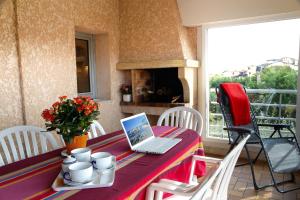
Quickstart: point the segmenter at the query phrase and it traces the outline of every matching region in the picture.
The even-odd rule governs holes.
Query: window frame
[[[77,91],[78,95],[81,96],[89,96],[93,98],[96,98],[97,96],[96,77],[96,73],[95,56],[95,36],[91,34],[79,32],[76,32],[75,35],[75,39],[78,39],[85,40],[88,42],[89,60],[89,70],[90,88],[90,92],[80,93],[78,92],[78,88]],[[75,61],[76,59],[76,51],[75,53]],[[77,72],[76,74],[76,80],[77,78]],[[76,44],[75,47],[76,49]]]
[[[204,123],[202,136],[209,146],[214,147],[212,146],[221,147],[218,145],[225,147],[228,143],[228,139],[222,138],[213,137],[209,136],[209,90],[208,85],[209,85],[208,81],[207,62],[207,58],[208,40],[207,42],[208,34],[208,28],[224,27],[242,25],[248,25],[258,23],[262,23],[275,21],[288,20],[293,19],[300,18],[300,12],[291,12],[289,13],[279,14],[273,15],[256,17],[224,21],[220,22],[210,23],[204,24],[198,27],[197,32],[197,55],[198,59],[202,61],[198,76],[198,87],[199,97],[203,97],[198,99],[199,110],[203,113]],[[300,120],[300,115],[296,116],[296,121]],[[300,103],[297,98],[297,108]],[[300,80],[300,73],[298,76],[298,80]],[[300,95],[298,91],[298,96]],[[300,70],[300,62],[299,65]]]

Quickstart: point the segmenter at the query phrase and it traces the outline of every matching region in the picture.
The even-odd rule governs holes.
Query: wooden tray
[[[113,157],[113,167],[109,169],[102,171],[101,171],[94,169],[93,174],[93,179],[91,182],[84,184],[80,184],[71,186],[64,183],[64,180],[62,175],[63,173],[62,171],[60,172],[54,181],[52,185],[52,187],[55,191],[70,190],[74,190],[83,189],[92,188],[109,187],[113,185],[115,177],[116,163],[116,159],[117,158]]]

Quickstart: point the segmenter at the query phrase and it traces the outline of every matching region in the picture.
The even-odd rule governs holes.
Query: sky
[[[253,65],[261,64],[270,59],[278,59],[284,57],[290,57],[298,60],[299,54],[300,26],[300,19],[288,20],[255,24],[234,26],[229,27],[213,28],[208,29],[207,61],[206,65],[209,74],[214,74],[222,72],[229,69],[237,69]]]
[[[141,116],[133,118],[129,120],[124,121],[123,124],[126,130],[129,131],[133,128],[137,127],[137,125],[142,124],[144,124],[146,120],[145,115],[141,115]]]

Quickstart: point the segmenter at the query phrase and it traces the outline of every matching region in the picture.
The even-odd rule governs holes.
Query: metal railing
[[[270,89],[246,89],[247,94],[250,96],[255,94],[260,95],[269,95],[269,96],[266,102],[259,102],[251,103],[251,106],[256,110],[265,110],[265,112],[261,112],[265,115],[258,115],[257,113],[256,117],[258,121],[271,122],[269,121],[280,123],[284,123],[295,124],[296,120],[295,116],[292,114],[289,116],[283,116],[283,109],[289,108],[292,113],[296,112],[296,102],[283,103],[283,95],[293,95],[297,96],[297,90]],[[226,126],[221,112],[212,112],[211,109],[212,106],[216,106],[219,107],[218,103],[217,103],[215,98],[210,101],[210,111],[209,116],[210,114],[209,127],[209,136],[213,137],[226,138],[227,136],[227,132],[223,131],[223,127]],[[279,110],[276,116],[268,116],[268,111],[271,107]],[[277,102],[271,102],[276,95],[280,95],[277,98]],[[261,130],[267,133],[273,130],[265,129]],[[211,120],[211,118],[216,119],[220,118],[221,122],[217,120]],[[215,89],[213,88],[209,91],[215,93]],[[215,110],[221,111],[220,110],[215,108]],[[216,121],[218,123],[212,123]]]

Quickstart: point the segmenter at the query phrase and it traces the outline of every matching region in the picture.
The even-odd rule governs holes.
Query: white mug
[[[88,148],[76,148],[78,149],[74,149],[71,151],[71,155],[77,159],[77,161],[82,162],[89,162],[90,160],[91,154],[91,150]]]
[[[91,163],[89,162],[77,162],[77,163],[69,165],[68,170],[69,168],[69,172],[65,172],[63,176],[66,180],[80,183],[84,183],[90,181],[91,181],[93,172],[93,167]]]
[[[98,153],[93,153],[91,156],[92,163],[95,168],[100,170],[104,170],[112,167],[112,158],[113,158],[112,154],[111,154],[107,152],[96,152]]]

